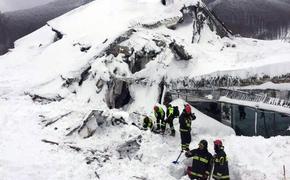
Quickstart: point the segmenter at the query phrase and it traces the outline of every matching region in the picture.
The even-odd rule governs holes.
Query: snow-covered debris
[[[50,22],[44,27],[17,41],[15,49],[0,58],[0,139],[0,174],[6,179],[137,179],[186,179],[184,172],[187,163],[184,156],[181,157],[181,164],[175,170],[171,163],[180,152],[180,140],[179,133],[174,137],[163,136],[146,131],[142,131],[131,123],[141,126],[144,115],[153,116],[152,109],[163,96],[164,84],[179,82],[184,85],[192,79],[208,79],[225,75],[241,78],[248,78],[253,75],[262,76],[277,76],[287,73],[290,62],[289,44],[278,41],[263,41],[241,38],[221,38],[215,22],[207,10],[198,11],[201,19],[199,41],[193,43],[193,16],[189,13],[189,17],[180,11],[184,7],[188,9],[197,5],[198,1],[176,0],[163,6],[160,0],[117,0],[98,0],[68,13]],[[197,118],[192,124],[192,142],[189,148],[194,148],[201,139],[208,139],[209,149],[213,153],[212,141],[217,138],[222,138],[229,158],[231,179],[281,179],[280,167],[285,164],[289,168],[289,143],[287,137],[275,137],[268,139],[257,137],[248,138],[235,136],[232,129],[192,108]],[[186,102],[178,100],[171,103],[178,106],[181,113]],[[178,120],[174,119],[174,126],[178,133],[179,127]],[[256,163],[255,158],[262,162],[264,157],[266,163]],[[241,155],[241,151],[250,153]]]

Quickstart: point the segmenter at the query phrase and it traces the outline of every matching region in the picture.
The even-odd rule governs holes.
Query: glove
[[[216,153],[213,157],[213,159],[217,159],[218,157],[218,155]]]
[[[192,155],[190,151],[186,151],[188,152],[185,152],[185,156],[188,157],[190,157]]]
[[[202,179],[207,180],[208,179],[208,175],[204,174],[202,178]]]
[[[195,114],[193,113],[191,114],[192,120],[195,120],[196,118]]]

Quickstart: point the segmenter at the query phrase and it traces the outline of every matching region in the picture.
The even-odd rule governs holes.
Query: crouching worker
[[[149,130],[153,131],[153,120],[147,116],[145,116],[145,118],[143,120],[143,126],[142,130],[146,130],[151,129]]]
[[[165,119],[165,113],[162,107],[160,106],[154,106],[154,113],[156,120],[157,124],[157,128],[156,131],[160,131],[161,130],[161,126],[165,126],[164,117]]]
[[[211,170],[211,164],[212,156],[208,151],[207,146],[208,148],[208,144],[206,140],[201,140],[198,145],[200,146],[196,149],[191,150],[186,152],[185,155],[186,157],[191,158],[192,158],[192,167],[190,167],[187,169],[187,173],[191,180],[207,180]]]
[[[230,180],[229,174],[228,163],[227,157],[225,152],[224,151],[224,147],[221,140],[215,140],[214,143],[214,149],[216,154],[214,156],[214,163],[213,178],[216,180]]]

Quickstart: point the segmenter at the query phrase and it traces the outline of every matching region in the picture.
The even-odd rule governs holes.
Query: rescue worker
[[[172,105],[170,103],[167,108],[166,115],[167,118],[166,119],[163,123],[165,123],[162,126],[162,131],[164,135],[164,133],[166,128],[166,124],[168,123],[170,127],[171,131],[171,135],[170,133],[171,136],[175,136],[175,131],[173,123],[173,121],[175,117],[174,113],[174,109]]]
[[[184,109],[182,113],[179,118],[180,129],[181,145],[181,150],[184,151],[184,150],[187,151],[189,150],[189,146],[191,141],[191,121],[196,119],[195,115],[193,114],[192,114],[190,105],[188,104],[186,104]]]
[[[214,163],[213,178],[216,180],[230,180],[229,174],[228,163],[227,157],[225,152],[224,151],[224,147],[221,140],[215,140],[214,143],[214,149],[216,154],[214,156]]]
[[[146,130],[150,129],[152,132],[153,128],[153,123],[152,119],[147,116],[145,116],[145,118],[143,120],[143,126],[142,130]]]
[[[157,125],[157,129],[155,130],[160,131],[160,127],[161,125],[164,126],[165,122],[164,124],[165,113],[162,107],[156,106],[154,106],[154,114],[156,118]]]
[[[190,167],[187,169],[187,173],[191,180],[207,180],[208,176],[210,175],[211,167],[212,156],[210,152],[209,154],[207,147],[208,147],[208,144],[206,140],[201,140],[198,145],[199,145],[199,147],[190,151],[185,152],[185,156],[189,158],[192,157],[192,167]]]

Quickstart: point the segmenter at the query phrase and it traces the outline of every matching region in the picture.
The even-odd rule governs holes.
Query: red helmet
[[[157,107],[159,106],[154,106],[154,111],[157,112],[159,108]]]
[[[186,104],[185,107],[185,112],[189,114],[191,113],[191,108],[189,104]]]
[[[222,141],[218,139],[214,141],[214,145],[221,146],[222,146]]]

